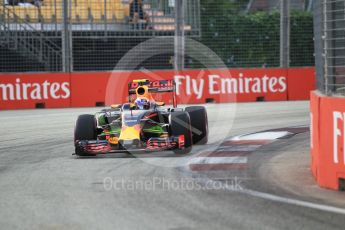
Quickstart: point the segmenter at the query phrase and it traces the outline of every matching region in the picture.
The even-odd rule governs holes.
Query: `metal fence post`
[[[184,10],[184,0],[175,0],[175,31],[174,58],[174,66],[175,70],[180,70],[184,69],[185,51],[185,34],[184,29],[185,25]]]
[[[280,67],[284,68],[288,68],[290,65],[290,13],[290,0],[281,0],[281,11],[280,36]]]
[[[324,77],[325,73],[324,70],[324,66],[325,64],[323,54],[324,56],[323,49],[324,51],[323,42],[323,30],[322,32],[323,24],[323,9],[321,0],[315,0],[313,12],[314,12],[314,36],[315,58],[316,70],[317,82],[317,86],[319,90],[324,91],[325,87],[324,82]]]
[[[62,21],[63,19],[62,28],[62,34],[61,32],[62,40],[62,56],[63,72],[72,72],[73,70],[72,55],[72,34],[70,26],[69,15],[69,10],[70,6],[69,5],[68,0],[63,0],[62,3]]]

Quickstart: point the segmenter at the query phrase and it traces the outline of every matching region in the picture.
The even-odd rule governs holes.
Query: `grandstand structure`
[[[130,20],[130,0],[68,0],[68,7],[69,11],[68,19],[72,26],[73,31],[92,31],[97,30],[118,32],[119,31],[131,31],[132,27]],[[35,28],[39,30],[51,31],[58,30],[63,20],[63,0],[44,0],[39,8],[31,4],[17,5],[4,5],[2,2],[2,11],[9,11],[5,16],[5,20],[15,24],[25,22],[30,24]],[[173,5],[157,4],[157,1],[144,1],[143,8],[145,13],[149,19],[149,29],[157,31],[175,31],[175,19],[173,9]],[[185,31],[199,31],[197,20],[198,12],[192,4],[187,4],[187,19],[190,19],[185,27]]]
[[[159,36],[174,36],[176,28],[174,6],[174,0],[144,0],[142,6],[144,13],[144,18],[134,23],[131,17],[131,0],[44,0],[40,6],[27,3],[22,3],[14,5],[6,4],[7,1],[0,0],[0,72],[41,71],[62,71],[62,43],[64,27],[67,23],[70,33],[70,39],[72,43],[73,63],[73,69],[77,71],[100,70],[111,70],[119,59],[134,46],[148,39]],[[189,0],[184,2],[185,20],[184,28],[186,36],[200,37],[200,0]],[[163,68],[160,60],[171,58],[167,57],[156,57],[158,61],[156,65],[151,68]],[[165,64],[170,62],[165,60]]]

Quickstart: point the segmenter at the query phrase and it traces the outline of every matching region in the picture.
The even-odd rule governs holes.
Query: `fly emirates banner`
[[[176,95],[179,103],[200,103],[213,102],[217,103],[263,101],[281,101],[293,98],[306,100],[310,90],[315,88],[314,68],[289,69],[273,68],[271,69],[228,69],[206,70],[166,71],[104,72],[70,73],[5,74],[0,74],[0,109],[35,108],[38,103],[42,103],[47,108],[93,106],[100,104],[124,103],[128,98],[128,82],[137,79],[148,79],[152,81],[163,80],[174,80],[176,84]],[[159,100],[170,103],[172,99],[170,94],[157,95]]]

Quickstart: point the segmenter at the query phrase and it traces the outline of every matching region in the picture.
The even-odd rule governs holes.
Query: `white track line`
[[[247,157],[194,157],[196,158],[192,158],[189,162],[189,164],[247,164],[248,160]]]
[[[303,201],[295,199],[287,198],[267,193],[260,192],[252,190],[244,189],[242,190],[238,190],[238,192],[255,197],[264,199],[278,202],[288,204],[304,207],[329,212],[345,215],[345,209],[332,206],[313,203],[311,202]],[[234,191],[234,190],[230,188],[229,190]]]
[[[271,194],[257,191],[243,188],[240,185],[238,188],[231,185],[224,184],[224,188],[229,191],[247,195],[254,197],[272,201],[287,204],[308,208],[316,210],[328,212],[345,215],[345,209],[333,206],[314,203],[295,199],[289,198],[284,197]],[[211,184],[215,181],[214,180],[202,178],[200,178],[196,179],[204,184],[207,183]]]
[[[237,151],[252,152],[261,147],[263,145],[232,145],[228,146],[221,146],[217,148],[218,149],[214,151],[216,152],[222,152],[233,151]]]
[[[345,209],[332,206],[328,205],[319,204],[305,201],[289,198],[279,196],[267,193],[246,189],[234,190],[234,187],[226,187],[229,191],[234,191],[254,197],[261,198],[267,200],[288,204],[303,207],[309,208],[322,211],[345,215]],[[265,140],[269,139],[270,140],[274,140],[286,136],[292,133],[286,132],[264,132],[262,133],[252,134],[248,135],[238,136],[232,138],[228,141],[253,140],[259,140],[263,139]],[[251,148],[255,149],[254,147]]]
[[[328,205],[318,204],[310,202],[289,198],[279,196],[267,193],[246,189],[242,189],[234,190],[234,188],[230,186],[225,186],[228,190],[237,192],[251,196],[277,202],[309,208],[322,211],[345,215],[345,209],[332,206]],[[274,140],[286,136],[292,133],[286,132],[264,132],[262,133],[252,134],[248,135],[238,136],[229,139],[229,141],[254,140]],[[232,148],[232,146],[225,146],[216,151],[228,151],[230,150],[235,151],[235,150],[239,151],[242,149],[242,146]],[[243,147],[247,147],[247,152],[249,148],[253,151],[261,146],[251,145],[248,149],[248,145]]]
[[[261,132],[257,133],[249,134],[244,135],[236,136],[230,139],[230,141],[237,141],[246,140],[250,141],[261,140],[275,140],[292,134],[291,132],[285,131],[270,131],[266,132]]]

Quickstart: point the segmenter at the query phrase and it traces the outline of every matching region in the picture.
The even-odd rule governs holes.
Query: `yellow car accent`
[[[140,140],[140,125],[136,125],[132,127],[123,127],[120,135],[119,140]]]
[[[136,89],[136,93],[137,97],[148,97],[149,95],[149,88],[146,86],[141,86]]]
[[[136,79],[138,80],[133,80],[134,83],[142,83],[147,82],[150,80],[144,79]]]
[[[136,108],[136,104],[134,103],[130,103],[130,109],[134,110]]]
[[[155,100],[154,100],[152,95],[149,91],[149,88],[146,86],[141,86],[136,89],[136,93],[137,99],[146,99],[152,102],[155,102]]]
[[[112,137],[108,139],[108,141],[110,144],[117,145],[119,141],[119,138],[117,137]]]

